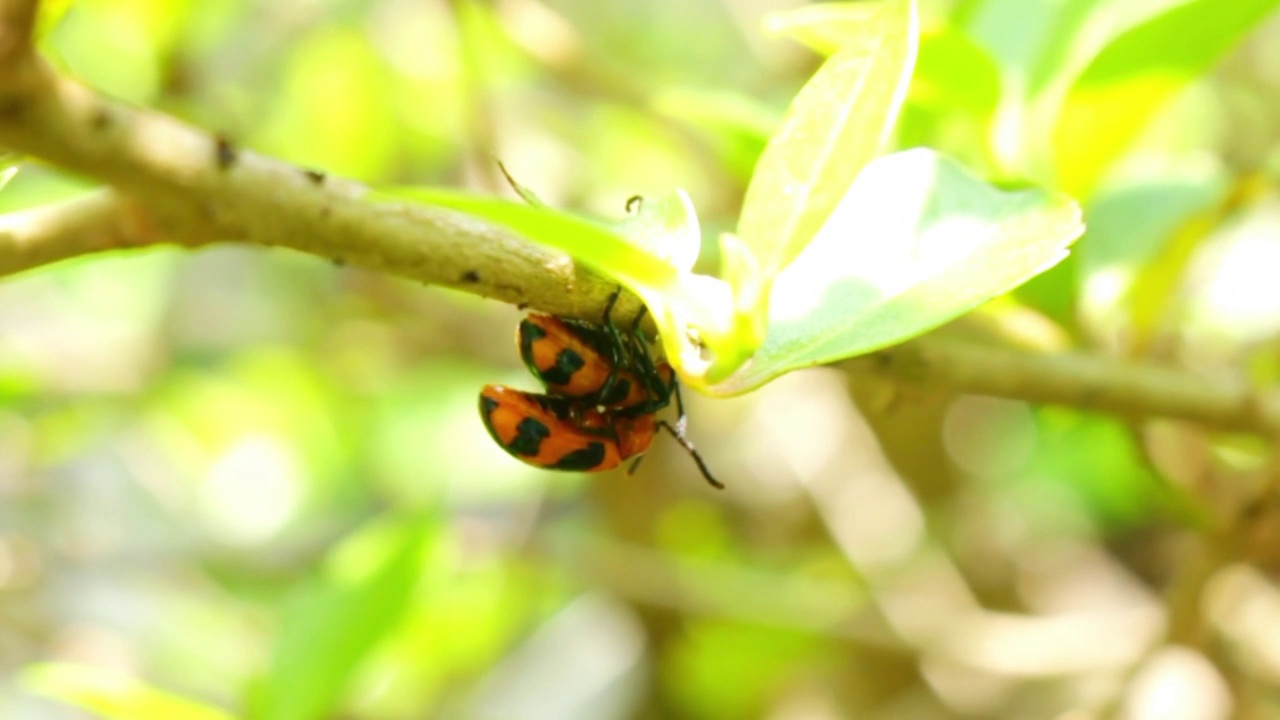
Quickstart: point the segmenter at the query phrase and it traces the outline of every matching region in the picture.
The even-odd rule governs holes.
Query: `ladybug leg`
[[[637,333],[639,326],[648,312],[647,306],[642,305],[641,309],[634,318],[628,331],[633,335]]]
[[[610,339],[608,351],[610,368],[607,378],[601,385],[595,396],[599,401],[603,401],[611,396],[615,387],[619,368],[622,362],[622,348],[615,328],[612,321],[612,312],[616,302],[622,290],[620,285],[610,296],[606,304],[602,317],[602,324],[609,333]]]
[[[648,312],[647,306],[643,306],[633,319],[624,339],[620,336],[617,341],[620,345],[625,342],[630,361],[629,364],[645,384],[651,401],[642,406],[642,412],[653,412],[666,406],[674,384],[668,386],[662,379],[638,328]]]

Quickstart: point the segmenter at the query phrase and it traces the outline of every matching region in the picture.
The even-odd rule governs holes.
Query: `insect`
[[[612,311],[620,290],[610,297],[600,324],[542,314],[530,314],[517,328],[517,344],[527,368],[547,387],[547,395],[529,393],[498,385],[485,385],[480,396],[481,417],[492,438],[509,454],[529,464],[545,468],[594,472],[613,469],[627,459],[636,458],[628,471],[633,473],[660,427],[666,431],[692,456],[707,481],[716,488],[725,487],[711,475],[702,459],[684,433],[685,417],[674,372],[668,363],[655,361],[638,329],[642,312],[624,332],[612,322]],[[656,412],[669,405],[674,396],[679,417],[674,425],[656,418]]]
[[[632,433],[630,424],[620,430],[620,426],[593,409],[584,410],[569,399],[525,392],[499,385],[485,385],[480,396],[480,409],[483,421],[495,441],[511,455],[529,464],[550,469],[585,471],[603,471],[617,467],[621,462],[647,449],[652,439],[653,429]]]
[[[551,394],[614,410],[628,410],[636,413],[655,412],[668,405],[676,387],[673,369],[666,362],[655,363],[637,329],[644,313],[639,314],[625,335],[612,323],[611,314],[617,296],[614,292],[606,306],[603,323],[599,325],[582,321],[535,313],[522,320],[517,331],[517,343],[523,360],[532,374],[539,379]]]

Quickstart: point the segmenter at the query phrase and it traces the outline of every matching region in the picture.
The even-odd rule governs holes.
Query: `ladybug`
[[[627,473],[633,473],[650,445],[658,428],[666,430],[694,459],[707,482],[720,490],[725,486],[713,477],[699,454],[685,436],[669,423],[658,419],[651,413],[634,416],[620,416],[585,407],[570,399],[526,392],[499,385],[486,385],[481,392],[479,407],[483,423],[496,443],[515,458],[532,465],[548,469],[588,472],[604,471],[616,468],[625,460],[636,458]]]
[[[707,481],[714,487],[722,489],[684,433],[685,416],[674,371],[667,362],[655,362],[638,328],[643,310],[624,333],[612,322],[612,311],[620,289],[610,297],[600,324],[536,313],[524,318],[517,330],[517,346],[528,369],[548,389],[545,395],[525,392],[498,385],[485,385],[480,396],[480,412],[484,425],[497,444],[518,460],[543,468],[591,472],[609,470],[634,457],[629,473],[635,470],[659,428],[666,430],[693,458]],[[674,395],[679,416],[675,425],[656,419],[656,412],[669,404]]]
[[[551,394],[576,399],[588,404],[618,410],[638,408],[654,412],[668,401],[674,381],[674,372],[666,362],[650,366],[641,361],[636,373],[626,367],[638,364],[632,357],[636,353],[618,350],[616,342],[588,323],[542,314],[532,314],[519,323],[517,342],[524,362],[534,376],[538,378]]]
[[[585,403],[613,410],[626,410],[633,414],[652,413],[668,405],[676,387],[674,371],[666,362],[655,363],[637,328],[645,313],[643,309],[625,335],[613,323],[611,313],[619,291],[609,297],[601,324],[535,313],[521,321],[517,331],[517,344],[526,366],[546,387],[549,394],[577,399]]]
[[[512,456],[531,465],[550,469],[592,472],[609,470],[647,450],[656,431],[653,414],[631,418],[613,418],[590,408],[585,409],[569,399],[525,392],[499,385],[485,385],[480,396],[480,410],[483,422],[493,439]]]

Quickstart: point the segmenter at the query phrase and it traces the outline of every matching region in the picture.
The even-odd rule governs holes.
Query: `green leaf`
[[[134,679],[98,668],[58,663],[31,665],[20,674],[20,682],[32,691],[113,720],[233,720],[233,716],[219,709],[185,698],[152,688]]]
[[[1280,5],[1280,0],[1194,0],[1162,14],[1121,34],[1091,62],[1068,94],[1052,138],[1062,188],[1081,198],[1090,192],[1105,172],[1129,147],[1154,116],[1179,91],[1210,68],[1253,27]]]
[[[778,276],[771,294],[768,335],[752,361],[732,377],[708,389],[717,394],[740,394],[788,371],[866,353],[920,335],[997,296],[1007,292],[1066,257],[1066,248],[1083,231],[1079,209],[1071,199],[1037,190],[1001,191],[969,175],[957,163],[929,150],[917,149],[878,159],[864,170],[814,242]]]
[[[402,522],[375,525],[350,539],[334,552],[325,579],[296,599],[285,615],[270,671],[255,701],[255,717],[264,720],[311,720],[329,716],[346,689],[353,672],[374,646],[400,622],[414,593],[422,563],[428,524],[418,518]]]
[[[660,257],[656,248],[649,248],[633,241],[619,229],[546,206],[513,202],[504,199],[433,188],[395,188],[379,192],[375,200],[391,198],[412,200],[455,210],[485,219],[510,229],[537,243],[566,253],[592,267],[617,278],[634,291],[647,286],[661,287],[670,284],[683,268],[676,267]],[[667,203],[643,203],[642,207],[668,207]]]
[[[775,25],[811,41],[820,27],[839,28],[839,50],[828,59],[794,99],[780,129],[767,146],[757,166],[747,192],[737,234],[743,243],[754,252],[766,282],[796,257],[820,229],[862,168],[878,154],[889,136],[906,92],[916,54],[916,14],[913,0],[886,0],[869,10],[866,4],[845,4],[810,7],[773,21]]]

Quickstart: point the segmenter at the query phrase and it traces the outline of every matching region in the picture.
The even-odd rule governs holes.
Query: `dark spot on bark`
[[[323,183],[325,179],[325,174],[316,170],[308,169],[304,169],[303,172],[307,179],[314,184],[319,185]]]
[[[335,257],[332,261],[334,266],[338,268],[343,268],[346,264],[345,258],[341,257]]]
[[[323,218],[329,218],[332,214],[332,208],[326,205],[320,209],[320,216]]]
[[[104,106],[100,106],[95,110],[91,119],[91,125],[94,130],[100,132],[105,130],[111,126],[113,121],[112,115],[108,108]]]
[[[464,283],[478,283],[481,279],[479,272],[475,270],[468,270],[462,274],[460,281]]]
[[[218,166],[221,170],[227,170],[237,161],[237,152],[228,139],[224,136],[219,134],[215,138],[215,159]]]
[[[516,305],[517,309],[522,311],[527,309],[530,305],[526,302],[521,302]]]

